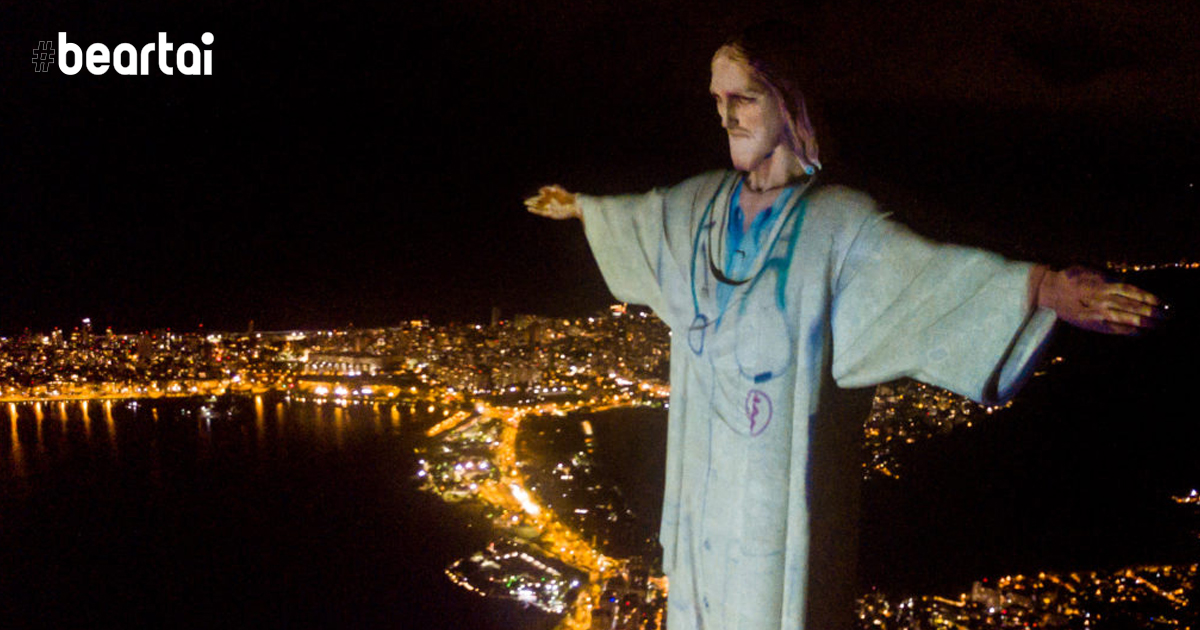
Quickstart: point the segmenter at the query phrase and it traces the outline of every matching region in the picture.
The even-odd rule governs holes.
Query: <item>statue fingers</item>
[[[1110,298],[1111,306],[1114,310],[1136,316],[1142,321],[1138,325],[1144,327],[1153,327],[1165,320],[1167,311],[1159,300],[1153,304],[1149,302],[1120,295],[1115,295]]]
[[[1154,307],[1162,307],[1164,304],[1161,299],[1151,293],[1132,285],[1120,283],[1114,283],[1110,285],[1110,292],[1114,295],[1130,300]]]
[[[1101,301],[1095,315],[1104,328],[1103,332],[1108,332],[1118,334],[1130,334],[1143,330],[1154,328],[1159,321],[1139,303],[1127,301],[1123,298],[1105,300]]]

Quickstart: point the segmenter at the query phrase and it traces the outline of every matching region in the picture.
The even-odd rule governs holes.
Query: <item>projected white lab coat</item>
[[[721,313],[716,295],[731,193],[741,173],[714,172],[641,195],[598,197],[579,195],[587,238],[608,286],[619,300],[649,306],[672,330],[666,485],[660,536],[669,583],[669,629],[768,630],[801,628],[805,615],[809,546],[809,512],[806,495],[810,424],[817,409],[823,377],[831,374],[840,386],[857,387],[909,376],[988,403],[1008,398],[1022,384],[1055,319],[1054,313],[1028,305],[1028,265],[976,249],[932,243],[885,217],[865,194],[839,187],[817,187],[792,196],[783,215],[776,220],[748,276],[724,280],[740,281]]]

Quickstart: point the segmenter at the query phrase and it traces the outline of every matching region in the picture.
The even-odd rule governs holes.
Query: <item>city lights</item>
[[[660,628],[667,583],[644,566],[646,559],[605,554],[607,541],[627,512],[612,496],[594,488],[589,455],[602,425],[587,416],[613,408],[666,408],[669,338],[664,324],[644,312],[623,308],[576,321],[522,315],[503,325],[432,326],[421,320],[391,328],[311,332],[94,334],[81,330],[31,334],[0,340],[0,401],[6,402],[9,440],[16,458],[24,446],[18,430],[40,437],[46,417],[55,417],[52,401],[80,400],[86,428],[103,421],[112,437],[112,404],[137,406],[140,399],[180,396],[205,397],[197,415],[212,426],[229,420],[229,401],[275,392],[337,411],[351,404],[389,405],[394,426],[402,407],[415,417],[424,442],[416,470],[409,472],[427,490],[449,501],[481,506],[496,533],[491,547],[446,567],[446,577],[479,595],[503,597],[563,616],[562,629]],[[1043,573],[984,579],[959,593],[891,599],[874,591],[859,600],[859,616],[864,628],[1101,627],[1126,621],[1124,610],[1152,610],[1154,626],[1176,627],[1194,601],[1199,565],[1144,565],[1106,572]],[[896,452],[935,437],[992,421],[1003,408],[981,406],[936,388],[908,380],[880,386],[864,429],[864,477],[899,477]],[[577,432],[584,451],[537,466],[518,445],[531,426],[555,426],[556,422]],[[1200,506],[1200,491],[1189,486],[1170,497],[1181,506]],[[1065,359],[1054,356],[1039,377],[1050,379]],[[88,401],[103,401],[102,415],[88,408]]]

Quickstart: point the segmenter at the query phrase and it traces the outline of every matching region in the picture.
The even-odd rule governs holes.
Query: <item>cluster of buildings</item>
[[[909,379],[905,379],[877,386],[870,413],[864,425],[864,478],[869,480],[878,476],[895,478],[899,476],[897,454],[905,445],[949,433],[959,426],[971,427],[972,423],[995,412],[999,408],[984,406],[947,390]]]
[[[81,326],[69,332],[56,329],[47,334],[27,332],[13,338],[0,338],[0,399],[31,399],[133,397],[149,395],[186,383],[207,393],[212,384],[227,378],[231,371],[245,366],[232,359],[229,351],[202,335],[177,335],[164,330],[133,335],[114,335],[110,329],[102,334],[93,333],[91,321],[84,319]]]
[[[665,325],[644,311],[628,311],[616,305],[609,314],[584,319],[564,320],[525,315],[487,325],[432,326],[423,319],[388,328],[306,332],[302,331],[221,333],[150,331],[134,334],[94,333],[89,319],[70,332],[28,333],[0,340],[0,400],[41,400],[75,398],[123,398],[222,393],[228,391],[311,390],[323,383],[332,392],[340,384],[349,392],[373,397],[390,386],[411,389],[439,388],[465,398],[525,404],[540,400],[606,396],[618,404],[640,396],[661,397],[666,390],[668,356]],[[355,384],[378,385],[365,395]],[[635,380],[643,389],[630,389]]]
[[[282,357],[307,374],[345,375],[347,366],[359,366],[350,373],[374,375],[408,373],[419,375],[423,383],[434,384],[467,398],[512,405],[531,404],[546,400],[569,400],[605,394],[625,400],[639,393],[628,388],[635,382],[653,382],[653,396],[665,393],[668,371],[667,328],[645,310],[629,310],[618,304],[606,314],[576,319],[559,319],[520,314],[509,320],[497,320],[489,325],[478,324],[433,326],[423,319],[387,329],[341,331],[298,339],[294,333]]]
[[[666,594],[665,581],[651,576],[641,558],[636,558],[625,566],[623,573],[607,580],[600,598],[591,613],[591,630],[660,630],[665,627],[666,611]]]
[[[456,560],[445,571],[452,582],[481,596],[508,599],[536,607],[548,613],[561,614],[566,612],[582,587],[584,577],[580,572],[565,564],[532,552],[524,545],[515,545],[501,541],[492,543],[486,548],[467,558]]]
[[[655,389],[665,393],[668,373],[667,329],[662,322],[645,311],[616,306],[606,315],[571,320],[519,315],[510,321],[487,326],[450,327],[438,331],[431,344],[416,351],[429,352],[432,378],[464,394],[506,404],[531,404],[543,400],[562,400],[580,396],[593,398],[599,391],[611,396],[631,392],[630,385],[652,382]]]
[[[999,406],[982,405],[962,396],[941,388],[910,379],[903,379],[876,386],[870,414],[864,424],[863,463],[865,480],[880,477],[899,478],[897,454],[906,445],[949,433],[960,426],[967,428],[1000,410],[1011,407],[1011,401]],[[1034,377],[1044,376],[1048,370],[1064,361],[1062,356],[1050,358],[1046,369],[1035,372]]]
[[[539,497],[567,523],[580,531],[591,533],[596,545],[607,554],[628,558],[653,558],[658,556],[659,550],[656,534],[646,524],[652,520],[634,512],[622,491],[603,470],[597,470],[593,429],[590,420],[582,420],[578,424],[561,422],[556,418],[536,418],[526,420],[518,438],[517,458],[522,464],[528,488]]]
[[[1193,602],[1200,573],[1200,565],[1185,566],[1145,566],[1109,572],[1076,572],[1065,574],[1018,575],[1002,577],[991,583],[986,579],[974,583],[970,591],[954,597],[924,596],[892,601],[880,593],[870,593],[859,600],[859,619],[862,627],[886,630],[937,628],[1195,628],[1196,618]]]

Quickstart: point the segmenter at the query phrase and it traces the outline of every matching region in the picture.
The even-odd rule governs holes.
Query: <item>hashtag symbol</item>
[[[33,57],[32,61],[35,66],[35,72],[48,72],[49,66],[55,63],[54,54],[55,56],[53,41],[39,41],[38,47],[33,52]]]

